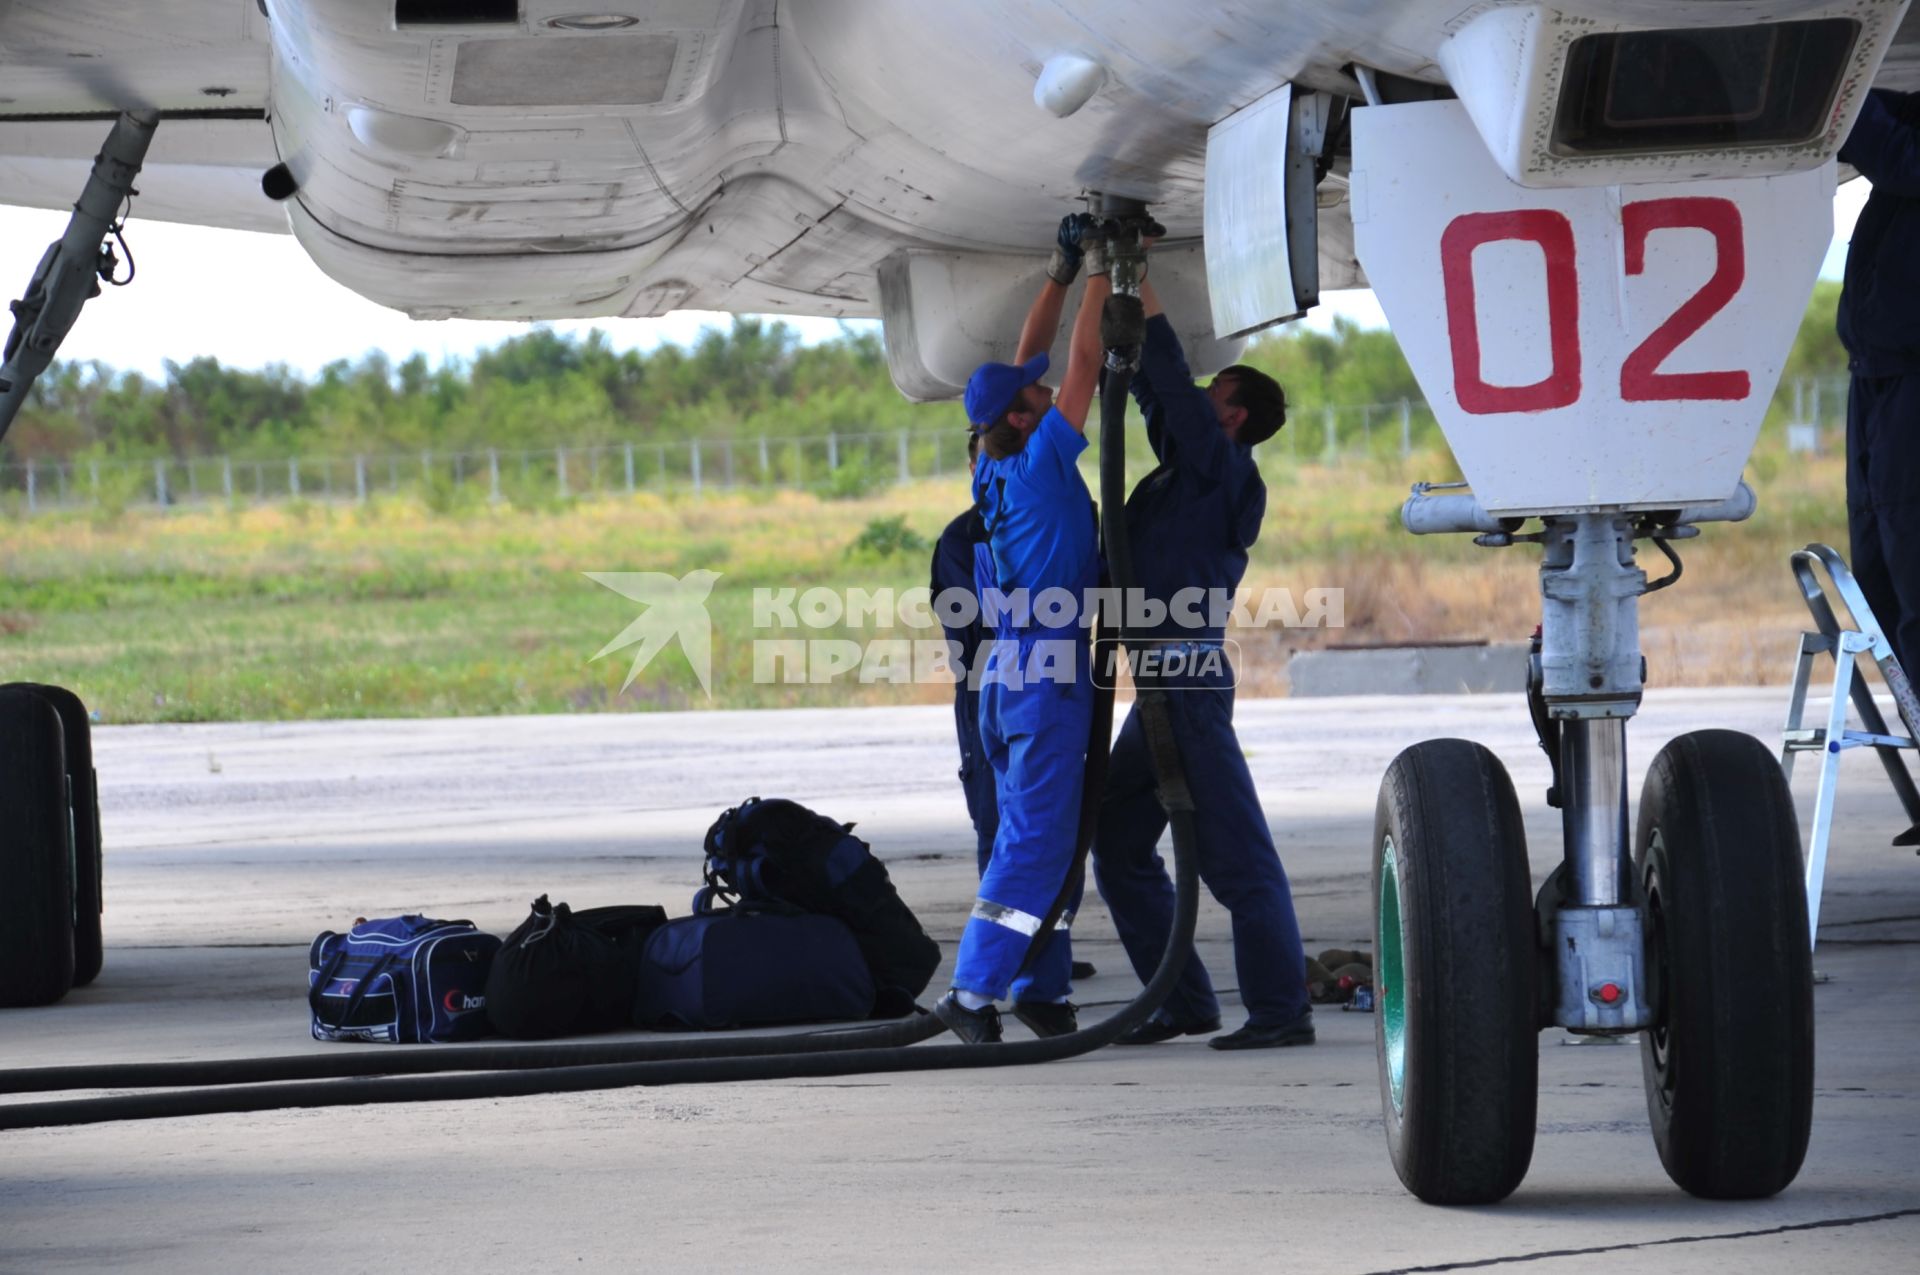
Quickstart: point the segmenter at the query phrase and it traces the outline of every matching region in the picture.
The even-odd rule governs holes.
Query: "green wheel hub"
[[[1393,842],[1390,836],[1382,841],[1375,983],[1376,1011],[1380,1013],[1391,1102],[1396,1112],[1403,1110],[1405,1086],[1407,1013],[1403,955],[1403,931],[1398,894],[1397,867]]]

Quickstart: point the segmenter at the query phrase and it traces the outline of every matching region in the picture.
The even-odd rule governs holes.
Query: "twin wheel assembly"
[[[1511,1194],[1527,1172],[1535,1134],[1539,1031],[1553,1026],[1600,1037],[1639,1032],[1647,1107],[1660,1160],[1675,1184],[1702,1198],[1769,1197],[1794,1180],[1809,1142],[1813,1088],[1812,963],[1798,831],[1788,785],[1771,750],[1742,732],[1704,729],[1673,738],[1651,762],[1628,852],[1624,726],[1639,698],[1638,656],[1615,658],[1638,643],[1634,608],[1646,578],[1631,563],[1635,535],[1670,539],[1691,529],[1634,515],[1580,515],[1547,520],[1542,576],[1547,612],[1529,683],[1529,699],[1555,774],[1548,801],[1562,810],[1566,854],[1535,898],[1520,807],[1505,766],[1485,747],[1460,739],[1427,740],[1403,751],[1385,773],[1373,826],[1371,876],[1376,948],[1376,1048],[1391,1161],[1407,1189],[1429,1204],[1487,1204]],[[1634,672],[1630,688],[1607,667]]]

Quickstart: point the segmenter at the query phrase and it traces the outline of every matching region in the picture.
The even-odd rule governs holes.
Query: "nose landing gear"
[[[1468,496],[1416,489],[1402,517],[1411,531],[1476,531],[1482,544],[1542,543],[1543,625],[1528,696],[1556,777],[1547,799],[1563,811],[1563,859],[1531,900],[1524,835],[1510,779],[1490,751],[1462,740],[1426,740],[1396,757],[1383,780],[1373,839],[1373,891],[1381,997],[1376,1032],[1389,1151],[1403,1184],[1430,1204],[1490,1203],[1512,1193],[1527,1171],[1535,1130],[1538,1030],[1551,1025],[1594,1036],[1643,1032],[1643,1070],[1655,1142],[1670,1178],[1689,1193],[1711,1198],[1755,1198],[1779,1192],[1798,1174],[1810,1132],[1813,1068],[1812,974],[1797,824],[1785,779],[1767,746],[1740,733],[1705,729],[1676,738],[1653,759],[1628,855],[1625,724],[1638,707],[1644,674],[1637,641],[1637,600],[1649,587],[1633,560],[1636,537],[1665,542],[1698,534],[1696,523],[1747,517],[1752,496],[1744,487],[1729,501],[1660,514],[1602,512],[1544,516],[1542,531],[1521,536],[1521,519],[1492,519]]]

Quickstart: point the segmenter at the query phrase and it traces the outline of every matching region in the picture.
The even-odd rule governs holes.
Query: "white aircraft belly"
[[[272,110],[272,139],[257,121],[225,121],[216,154],[170,151],[180,120],[164,123],[144,183],[143,214],[253,229],[284,226],[286,213],[256,192],[258,172],[283,157],[303,180],[299,213],[321,266],[370,298],[420,314],[514,317],[658,313],[673,306],[821,314],[874,314],[878,263],[900,248],[1035,254],[1084,188],[1148,198],[1176,241],[1200,234],[1206,129],[1286,83],[1356,94],[1348,62],[1436,83],[1439,42],[1469,9],[1456,0],[1219,0],[1176,6],[1153,0],[970,0],[602,0],[592,9],[635,17],[630,29],[590,35],[551,30],[548,19],[581,10],[577,0],[522,0],[517,26],[394,30],[390,0],[271,0],[271,25],[251,0],[14,0],[0,5],[0,201],[65,207],[98,141],[85,125],[8,124],[5,117],[146,108]],[[1059,120],[1033,104],[1033,82],[1047,57],[1078,51],[1107,67],[1106,84],[1080,112]],[[1702,4],[1700,0],[1563,0],[1568,7],[1662,23],[1683,10],[1741,20],[1790,17],[1818,0]],[[1322,203],[1322,287],[1358,284],[1343,202]],[[540,271],[585,277],[603,267],[605,287],[527,288]],[[1912,21],[1887,63],[1890,77],[1910,74],[1920,36]],[[462,68],[462,44],[489,41],[485,56]]]

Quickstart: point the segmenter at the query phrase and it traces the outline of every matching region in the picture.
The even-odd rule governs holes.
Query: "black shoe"
[[[1257,1027],[1250,1023],[1232,1033],[1214,1038],[1208,1042],[1211,1048],[1223,1050],[1237,1050],[1284,1047],[1313,1044],[1316,1038],[1312,1012],[1310,1008],[1295,1019],[1280,1025]]]
[[[935,1003],[931,1012],[963,1042],[968,1044],[1001,1043],[1003,1036],[1001,1020],[997,1009],[990,1004],[978,1010],[970,1010],[961,1005],[952,990]]]
[[[1217,1016],[1198,1023],[1182,1025],[1168,1020],[1157,1018],[1150,1019],[1122,1035],[1115,1043],[1119,1045],[1147,1045],[1159,1043],[1184,1035],[1205,1035],[1219,1030],[1222,1024]]]
[[[1096,975],[1097,970],[1091,963],[1077,960],[1071,963],[1070,976],[1072,980],[1078,981],[1090,979]]]
[[[1028,1002],[1015,1001],[1012,1006],[1013,1015],[1037,1036],[1043,1038],[1069,1034],[1077,1030],[1077,1008],[1070,1003]]]

